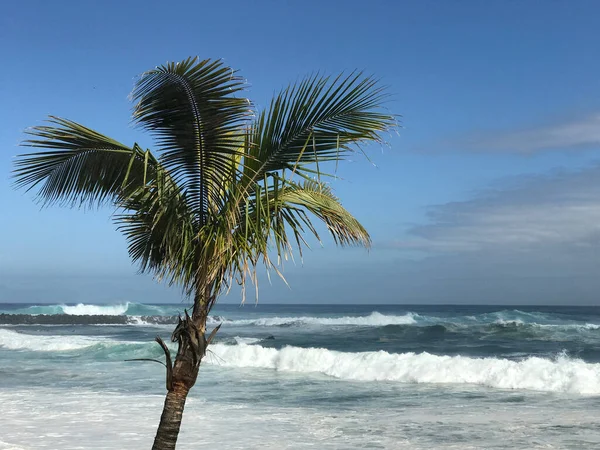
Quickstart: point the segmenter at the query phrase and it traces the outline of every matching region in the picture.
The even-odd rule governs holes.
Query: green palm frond
[[[25,141],[22,145],[45,149],[39,152],[20,155],[15,163],[15,186],[31,189],[39,185],[38,196],[45,203],[63,202],[69,204],[97,204],[112,200],[126,192],[134,190],[155,178],[158,164],[154,156],[148,151],[144,151],[136,144],[129,147],[75,122],[51,116],[49,121],[50,125],[34,127],[26,132],[33,138]]]
[[[280,92],[272,101],[268,109],[259,115],[252,130],[251,144],[248,150],[248,161],[245,162],[244,172],[248,180],[259,180],[268,172],[290,169],[301,172],[306,170],[308,165],[317,164],[321,161],[337,161],[356,149],[356,145],[364,141],[381,141],[381,134],[393,128],[396,124],[396,117],[380,111],[386,96],[385,88],[379,86],[376,80],[358,73],[353,73],[346,77],[339,76],[332,80],[328,77],[313,76]]]
[[[300,209],[311,214],[323,222],[336,243],[341,246],[359,246],[370,247],[372,241],[367,231],[354,216],[343,207],[339,200],[333,193],[330,187],[323,183],[315,181],[306,181],[300,185],[292,184],[280,195],[279,200],[286,209]],[[303,219],[318,240],[320,237],[308,220]]]
[[[193,219],[187,200],[167,172],[161,172],[153,181],[120,202],[120,206],[125,212],[114,217],[119,229],[125,236],[128,242],[128,252],[133,261],[139,264],[140,272],[153,272],[158,280],[167,279],[172,284],[179,284],[189,291],[195,276],[194,268],[196,264],[195,257],[198,247]]]
[[[370,247],[371,240],[367,231],[353,215],[344,208],[329,186],[319,181],[306,181],[302,183],[295,183],[273,174],[268,180],[266,189],[258,185],[255,195],[247,200],[239,217],[238,225],[232,233],[225,232],[232,237],[228,241],[230,250],[225,249],[224,256],[230,271],[229,278],[237,277],[239,283],[245,286],[248,275],[254,283],[256,279],[256,268],[261,258],[268,269],[273,269],[280,275],[278,268],[283,260],[291,257],[295,248],[302,256],[302,249],[309,246],[304,236],[308,233],[321,242],[321,238],[313,221],[315,218],[323,222],[336,243],[341,246],[354,245]],[[273,255],[277,255],[277,261],[270,260]]]
[[[246,87],[243,80],[235,75],[234,71],[220,62],[208,60],[200,61],[194,57],[177,63],[169,63],[145,73],[136,84],[132,94],[135,104],[133,114],[134,121],[144,129],[155,135],[161,154],[160,160],[185,192],[198,222],[202,225],[206,223],[210,204],[221,204],[223,200],[219,184],[223,179],[235,176],[231,171],[231,155],[238,153],[245,123],[249,120],[251,104],[246,98],[236,96]]]

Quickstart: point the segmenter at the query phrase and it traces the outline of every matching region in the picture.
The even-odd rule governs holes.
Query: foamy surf
[[[600,364],[590,363],[560,355],[553,359],[532,357],[517,361],[495,357],[477,358],[462,356],[441,356],[428,353],[390,353],[383,351],[351,353],[335,351],[321,348],[304,348],[289,346],[279,349],[265,347],[255,344],[261,340],[257,338],[243,338],[235,336],[236,345],[212,344],[206,360],[209,364],[240,368],[251,367],[285,372],[308,373],[318,373],[344,380],[442,384],[470,384],[502,389],[518,389],[579,394],[600,394]],[[115,354],[127,358],[127,352],[136,352],[135,357],[149,357],[156,355],[157,349],[153,342],[139,342],[117,341],[102,337],[33,335],[10,330],[0,329],[0,348],[44,352],[74,351],[97,346],[97,357],[113,359]]]
[[[417,315],[412,313],[400,315],[385,315],[375,311],[366,316],[321,317],[304,316],[302,317],[270,317],[253,319],[231,320],[224,319],[224,324],[246,326],[250,325],[268,327],[272,326],[311,325],[340,326],[346,325],[363,326],[369,326],[406,325],[415,324]]]
[[[104,339],[96,337],[76,336],[61,336],[37,335],[27,334],[5,329],[0,329],[0,348],[12,350],[21,350],[50,352],[76,350],[92,346],[105,341]]]
[[[251,367],[301,373],[319,373],[340,379],[358,381],[382,381],[412,383],[453,384],[470,384],[502,389],[516,389],[583,394],[600,394],[600,364],[593,364],[562,356],[552,359],[532,357],[519,361],[496,358],[475,358],[460,356],[440,356],[427,353],[410,353],[396,354],[383,351],[355,353],[349,353],[317,348],[286,347],[278,349],[246,344],[232,345],[216,344],[210,347],[214,355],[207,358],[211,363],[229,367]]]
[[[24,308],[2,311],[0,308],[0,313],[15,314],[46,315],[98,316],[115,316],[119,315],[142,316],[170,316],[175,315],[183,310],[184,305],[172,304],[174,305],[154,305],[131,302],[121,302],[123,303],[105,304],[100,305],[94,304],[79,303],[74,305],[60,304],[34,305]]]
[[[64,314],[71,315],[121,315],[126,313],[131,303],[128,302],[124,304],[106,305],[77,304],[76,306],[61,305],[62,311]]]
[[[226,435],[225,448],[265,448],[280,450],[282,441],[290,448],[356,449],[376,446],[382,448],[600,448],[600,423],[594,413],[600,389],[600,307],[507,308],[451,306],[261,305],[256,308],[239,308],[235,305],[217,305],[208,321],[211,326],[224,322],[203,363],[197,387],[191,392],[186,410],[192,422],[206,424],[200,432],[193,427],[182,435],[181,448],[213,445],[215,436]],[[96,312],[100,315],[66,314],[60,305],[0,304],[0,396],[4,427],[0,424],[0,448],[112,448],[133,449],[150,446],[164,398],[165,367],[155,363],[125,360],[146,359],[164,360],[164,353],[153,338],[159,333],[175,353],[178,345],[169,339],[183,305],[148,305],[120,302],[92,312],[85,303],[68,305],[74,313]],[[235,415],[236,428],[230,428]]]

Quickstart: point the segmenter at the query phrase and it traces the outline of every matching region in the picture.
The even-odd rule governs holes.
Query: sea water
[[[210,325],[223,324],[201,367],[200,375],[186,405],[178,449],[532,449],[537,448],[600,449],[600,307],[576,307],[293,305],[217,305],[209,320]],[[161,348],[152,340],[157,334],[167,340],[183,304],[153,305],[128,303],[111,305],[44,305],[0,304],[0,449],[150,449],[165,395],[165,368],[154,362],[125,362],[134,358],[164,358]]]

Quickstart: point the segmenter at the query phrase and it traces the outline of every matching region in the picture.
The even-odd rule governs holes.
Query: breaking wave
[[[81,304],[81,303],[74,306],[70,306],[64,305],[60,307],[63,313],[69,315],[76,315],[80,316],[87,315],[121,315],[126,313],[130,305],[129,303],[113,305],[99,305]]]
[[[213,365],[236,368],[256,368],[286,372],[305,373],[317,373],[344,380],[436,384],[470,384],[502,389],[515,389],[600,395],[600,364],[590,363],[561,354],[554,358],[530,357],[518,360],[493,357],[480,358],[461,356],[436,355],[425,352],[390,353],[381,351],[351,353],[318,348],[304,348],[289,346],[278,349],[258,345],[259,339],[241,338],[236,336],[231,344],[217,343],[212,345],[205,361]],[[69,352],[96,359],[120,361],[133,357],[158,357],[162,352],[154,342],[133,342],[119,341],[104,337],[24,334],[13,330],[0,329],[0,348],[19,351],[54,352]]]
[[[333,326],[344,325],[367,326],[407,325],[416,324],[418,315],[410,313],[402,315],[384,315],[378,312],[374,312],[366,316],[351,316],[327,318],[325,317],[313,317],[309,316],[301,317],[273,317],[253,319],[235,320],[230,320],[224,319],[224,322],[234,325],[250,325],[267,327],[272,326],[314,325],[329,325]]]
[[[140,316],[167,315],[175,315],[181,310],[180,305],[152,305],[129,302],[118,304],[110,304],[100,305],[79,303],[75,305],[58,304],[50,305],[35,305],[13,311],[6,311],[10,313],[36,315],[59,315],[63,314],[77,316],[84,316],[89,315],[94,316],[105,315],[109,316],[120,315]]]
[[[72,307],[61,306],[63,312],[27,314],[21,313],[6,314],[0,312],[0,324],[120,324],[143,325],[170,324],[177,322],[177,315],[130,315],[129,313],[132,308],[125,305],[100,306],[96,305],[77,305]],[[206,322],[211,325],[222,323],[231,326],[239,326],[280,327],[302,325],[342,326],[347,325],[375,327],[393,325],[409,325],[416,324],[418,315],[411,313],[400,315],[385,315],[374,312],[367,316],[350,316],[329,318],[321,317],[267,317],[252,319],[231,320],[221,316],[210,316]],[[56,305],[49,308],[57,308]]]
[[[257,345],[232,345],[216,344],[210,347],[216,357],[208,358],[212,363],[230,367],[251,367],[303,373],[318,373],[345,380],[445,384],[470,384],[502,389],[517,389],[584,394],[600,394],[600,364],[588,363],[561,355],[554,359],[531,357],[519,361],[496,358],[475,358],[460,356],[440,356],[427,353],[388,353],[384,351],[355,353],[348,353],[316,348],[285,347],[281,349],[267,348]]]
[[[24,350],[48,352],[76,350],[92,346],[105,341],[104,339],[96,337],[76,336],[55,336],[26,334],[10,330],[0,329],[0,348],[5,348],[11,350]]]

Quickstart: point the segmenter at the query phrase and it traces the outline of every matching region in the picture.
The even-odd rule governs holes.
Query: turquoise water
[[[340,448],[415,448],[600,448],[600,420],[595,418],[600,402],[600,307],[557,307],[302,305],[220,305],[214,311],[209,324],[224,323],[206,358],[185,413],[179,448]],[[4,417],[0,425],[0,449],[74,448],[149,448],[161,410],[164,391],[164,368],[156,363],[124,362],[132,358],[161,358],[162,350],[152,341],[157,334],[168,339],[175,315],[183,311],[183,305],[148,305],[130,303],[111,305],[42,305],[0,304],[0,400]]]

